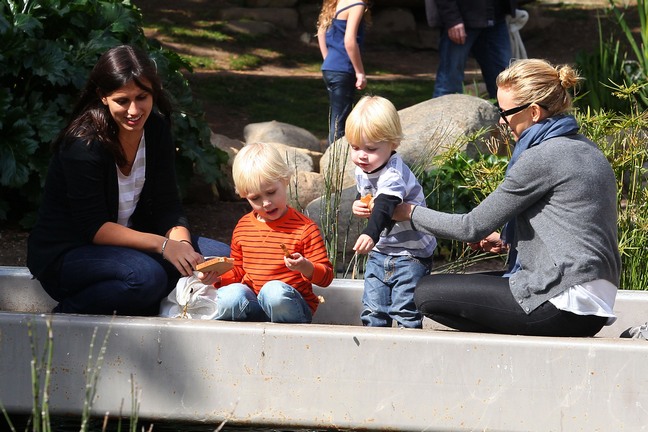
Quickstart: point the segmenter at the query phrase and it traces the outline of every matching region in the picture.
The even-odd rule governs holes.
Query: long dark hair
[[[94,140],[100,142],[114,156],[116,163],[120,166],[126,163],[122,148],[118,139],[118,126],[112,117],[108,107],[103,104],[102,98],[112,93],[132,81],[140,88],[152,94],[154,104],[162,115],[169,120],[172,109],[170,101],[162,87],[160,78],[157,73],[156,65],[146,52],[136,47],[128,45],[120,45],[110,49],[101,56],[95,65],[77,103],[72,112],[71,120],[58,136],[54,143],[55,150],[68,138],[82,138],[88,143]],[[150,87],[143,83],[149,83]]]

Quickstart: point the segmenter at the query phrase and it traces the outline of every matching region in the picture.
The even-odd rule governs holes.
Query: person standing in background
[[[438,19],[441,27],[439,46],[439,61],[433,97],[463,92],[464,71],[468,56],[472,54],[480,66],[489,97],[495,99],[497,95],[496,77],[510,64],[512,54],[510,38],[506,15],[515,15],[517,0],[433,0],[437,8]]]
[[[323,60],[321,69],[329,96],[329,130],[328,141],[329,145],[344,135],[345,121],[352,108],[356,89],[361,90],[367,86],[367,80],[361,56],[368,6],[364,1],[350,0],[324,0],[318,20],[318,41]]]

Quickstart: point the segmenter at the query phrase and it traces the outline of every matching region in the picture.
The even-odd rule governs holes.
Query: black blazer
[[[466,28],[484,28],[504,19],[507,14],[513,15],[517,7],[517,0],[435,0],[438,12],[439,23],[446,29],[463,22]]]
[[[118,206],[118,194],[117,169],[113,156],[98,142],[94,141],[88,144],[78,138],[70,138],[61,145],[51,159],[46,180],[43,199],[39,211],[37,223],[30,234],[28,242],[27,264],[32,274],[38,279],[55,277],[64,254],[74,248],[91,243],[97,231],[105,222],[117,222]],[[173,226],[188,226],[178,193],[175,166],[175,148],[171,139],[170,125],[159,115],[152,113],[145,124],[146,160],[146,178],[139,201],[131,220],[135,230],[163,235]]]

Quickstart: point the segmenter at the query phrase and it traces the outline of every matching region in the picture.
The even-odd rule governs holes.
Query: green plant
[[[242,54],[240,55],[232,56],[230,59],[230,69],[235,70],[247,70],[256,68],[262,63],[262,59],[256,55],[250,54]]]
[[[479,153],[474,157],[469,157],[463,149],[466,143],[481,140],[487,134],[489,130],[480,130],[469,136],[463,137],[453,146],[433,158],[434,169],[419,174],[420,181],[426,194],[426,202],[427,206],[438,211],[453,213],[467,213],[496,188],[503,179],[505,171],[509,158],[498,155],[499,143],[494,137],[489,140],[490,153]],[[484,259],[470,252],[465,243],[441,239],[438,239],[438,246],[435,254],[446,260],[456,261],[457,265],[447,267],[446,271],[452,271],[470,264],[474,259],[479,260]]]
[[[321,198],[320,217],[320,225],[328,254],[335,270],[339,268],[338,264],[347,265],[346,248],[347,241],[351,241],[348,234],[352,221],[340,221],[341,210],[342,192],[344,185],[346,163],[349,157],[349,145],[344,145],[344,141],[333,145],[328,160],[327,173],[324,177],[324,194]],[[346,233],[340,230],[340,223],[347,228]],[[352,261],[357,263],[357,258]]]
[[[625,18],[625,13],[618,8],[613,0],[609,0],[612,11],[616,18],[617,22],[625,37],[628,44],[631,48],[636,60],[635,64],[627,65],[626,72],[632,83],[648,83],[648,0],[637,0],[637,11],[640,25],[639,34],[639,44],[636,40],[632,29]],[[648,89],[638,92],[638,97],[641,101],[642,108],[648,108]]]
[[[0,0],[0,60],[4,66],[0,70],[0,198],[0,222],[11,216],[27,228],[33,223],[35,210],[40,200],[49,158],[49,144],[64,125],[90,70],[100,55],[110,47],[127,42],[147,49],[156,62],[165,87],[169,92],[174,104],[173,131],[178,151],[178,175],[181,192],[185,191],[192,176],[197,173],[210,183],[217,182],[222,176],[220,168],[228,156],[210,145],[210,132],[201,109],[196,102],[182,71],[190,69],[189,64],[179,56],[146,39],[141,28],[142,17],[138,9],[127,0]]]
[[[583,84],[584,93],[577,98],[576,104],[583,109],[587,107],[594,110],[599,110],[603,109],[626,113],[631,112],[637,104],[642,110],[648,108],[648,0],[637,0],[637,10],[640,28],[639,35],[639,43],[635,38],[633,29],[626,19],[626,12],[619,9],[616,5],[614,0],[609,0],[610,6],[610,12],[620,32],[625,38],[623,45],[617,33],[611,34],[605,40],[600,17],[598,22],[599,44],[598,51],[592,53],[580,52],[576,57],[576,62],[585,80]],[[618,88],[634,88],[632,94],[634,98],[629,98],[627,93],[619,92]],[[626,48],[629,47],[635,58],[629,58]]]
[[[583,133],[598,144],[609,160],[615,173],[617,185],[619,249],[622,261],[620,288],[625,289],[648,290],[648,275],[645,270],[648,266],[648,229],[648,192],[647,188],[648,170],[648,150],[645,143],[648,139],[648,112],[644,111],[626,114],[589,110],[578,115]]]

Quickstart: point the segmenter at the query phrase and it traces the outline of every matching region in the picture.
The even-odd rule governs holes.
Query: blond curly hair
[[[330,27],[336,12],[337,6],[340,0],[324,0],[322,6],[318,19],[317,24],[317,30],[325,30]],[[366,25],[370,25],[370,20],[369,3],[364,0],[358,0],[365,3],[365,13],[364,17]]]

